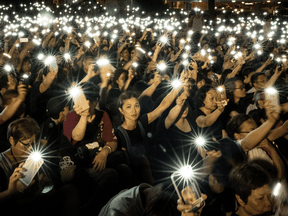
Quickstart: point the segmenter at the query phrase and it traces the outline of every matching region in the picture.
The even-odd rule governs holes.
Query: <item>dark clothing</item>
[[[215,122],[210,126],[201,128],[197,125],[196,120],[201,115],[205,116],[207,115],[203,112],[198,108],[199,109],[194,110],[194,111],[192,114],[191,119],[189,119],[189,122],[191,122],[192,127],[196,135],[203,135],[206,137],[213,137],[217,139],[215,140],[220,140],[222,137],[222,130],[224,129],[223,120],[223,115],[221,114]]]
[[[144,198],[143,190],[147,188],[151,188],[153,187],[147,184],[142,184],[140,185],[132,188],[128,190],[128,189],[122,191],[111,199],[110,200],[101,210],[99,216],[142,216],[144,213],[145,206],[142,204],[146,201],[142,199]]]

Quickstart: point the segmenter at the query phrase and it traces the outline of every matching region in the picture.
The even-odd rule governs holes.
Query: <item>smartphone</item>
[[[222,86],[218,86],[216,89],[216,100],[221,102],[223,106],[226,106],[227,104],[227,97],[225,87],[224,85],[220,85]]]
[[[280,105],[279,94],[277,90],[273,88],[269,88],[265,89],[265,100],[269,100],[274,107],[275,108],[275,112],[279,113],[281,112],[280,107]]]
[[[182,183],[183,187],[182,185],[183,188],[188,187],[190,187],[189,188],[195,197],[196,200],[197,201],[192,204],[192,208],[189,212],[195,212],[201,208],[205,205],[205,201],[201,198],[201,192],[197,183],[193,178],[194,177],[190,177],[188,180],[184,180],[184,183]],[[171,175],[171,179],[174,186],[176,192],[179,198],[180,199],[186,204],[187,204],[191,205],[188,201],[187,199],[184,199],[180,192],[178,186],[176,185],[181,185],[181,183],[179,179],[182,179],[183,181],[183,178],[179,177],[179,172],[177,171]],[[186,183],[188,185],[185,185],[185,181]],[[185,194],[185,189],[184,192]],[[188,194],[187,195],[188,197]]]
[[[20,38],[20,43],[24,43],[29,41],[29,39],[27,38]]]
[[[26,85],[27,88],[29,85],[29,76],[26,74],[25,74],[21,77],[20,82],[21,82],[25,85]]]
[[[41,158],[40,158],[36,160],[33,158],[33,154],[30,154],[30,155],[27,159],[22,168],[24,168],[26,171],[22,173],[24,177],[19,179],[24,185],[29,186],[31,182],[35,176],[38,171],[41,167],[44,162],[45,161]]]
[[[89,109],[89,103],[84,94],[82,90],[81,89],[81,93],[78,95],[73,97],[72,95],[72,97],[74,104],[77,104],[83,107],[84,110]]]
[[[151,28],[146,28],[147,31],[151,31]]]

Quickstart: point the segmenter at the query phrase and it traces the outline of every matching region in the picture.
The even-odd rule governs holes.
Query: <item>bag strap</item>
[[[127,152],[129,148],[129,147],[131,144],[131,142],[128,134],[126,130],[120,125],[117,129],[122,133],[125,139],[127,146]]]
[[[147,138],[143,125],[142,124],[138,119],[138,124],[140,128],[142,137],[143,137],[143,140],[146,141],[146,136]]]

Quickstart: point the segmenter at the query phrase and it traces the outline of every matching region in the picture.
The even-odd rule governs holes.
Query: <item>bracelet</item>
[[[109,150],[109,154],[113,153],[112,152],[112,148],[110,146],[106,145],[102,148],[104,149],[106,146]]]

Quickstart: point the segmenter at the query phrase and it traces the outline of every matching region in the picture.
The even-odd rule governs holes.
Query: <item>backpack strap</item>
[[[122,133],[125,139],[127,147],[127,152],[129,148],[131,144],[131,142],[129,136],[126,130],[120,125],[117,129]]]

